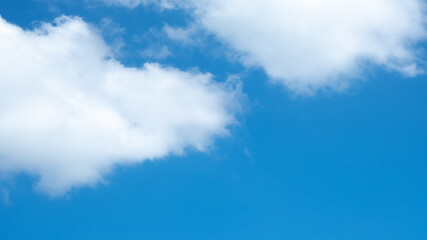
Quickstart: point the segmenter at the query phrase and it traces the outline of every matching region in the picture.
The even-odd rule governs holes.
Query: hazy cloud
[[[155,3],[156,4],[162,8],[165,9],[170,9],[175,7],[174,3],[172,1],[166,0],[99,0],[97,1],[102,1],[110,5],[122,5],[127,7],[132,8],[136,7],[140,5],[146,5]]]
[[[11,205],[12,203],[10,199],[10,193],[8,189],[1,189],[0,192],[3,203],[3,204],[7,205]]]
[[[168,47],[164,45],[162,46],[155,45],[147,48],[140,52],[143,57],[154,59],[163,59],[168,57],[172,55],[172,54]]]

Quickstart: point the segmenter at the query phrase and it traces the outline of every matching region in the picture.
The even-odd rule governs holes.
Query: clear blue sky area
[[[219,239],[310,240],[426,240],[427,234],[427,80],[424,74],[408,79],[398,73],[375,66],[367,68],[364,78],[355,82],[350,89],[342,93],[332,91],[320,92],[312,96],[299,96],[279,85],[271,83],[262,69],[246,68],[239,63],[228,58],[224,46],[211,36],[205,37],[203,46],[192,46],[156,37],[155,32],[165,24],[176,27],[184,27],[191,21],[184,11],[175,10],[160,11],[154,7],[111,7],[87,1],[3,0],[0,4],[0,14],[5,20],[26,29],[32,29],[40,21],[50,22],[60,15],[80,16],[87,22],[101,28],[104,19],[109,19],[124,32],[113,34],[109,30],[101,31],[106,42],[113,45],[120,41],[125,43],[117,57],[125,66],[139,66],[148,61],[153,61],[183,69],[198,67],[199,71],[214,73],[216,81],[225,81],[229,74],[240,74],[247,100],[244,112],[239,115],[239,124],[232,127],[230,136],[216,140],[211,150],[203,153],[191,149],[181,156],[172,156],[131,166],[119,166],[106,177],[107,182],[91,187],[75,188],[63,196],[52,198],[33,189],[38,177],[22,173],[0,185],[8,194],[8,200],[0,203],[0,239],[78,239],[215,240]],[[173,55],[163,59],[154,59],[137,53],[156,43],[168,46]]]

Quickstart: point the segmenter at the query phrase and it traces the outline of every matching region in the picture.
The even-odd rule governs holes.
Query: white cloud
[[[203,26],[242,54],[241,60],[248,66],[261,66],[274,79],[297,91],[309,91],[325,87],[339,88],[346,83],[345,79],[355,77],[361,74],[363,66],[366,62],[385,66],[407,74],[418,72],[416,65],[417,59],[415,44],[426,38],[424,5],[418,0],[279,0],[224,0],[206,1],[202,0],[194,4],[197,6],[196,17]]]
[[[363,75],[364,66],[372,64],[401,72],[406,76],[412,76],[422,72],[417,45],[426,38],[426,9],[422,0],[265,0],[169,0],[169,4],[186,8],[194,15],[195,20],[202,28],[214,34],[223,42],[235,50],[241,61],[247,66],[262,67],[274,81],[279,82],[298,92],[312,92],[320,88],[332,88],[337,90],[346,86],[349,79],[358,78]]]
[[[0,173],[6,174],[24,172],[41,177],[35,188],[52,195],[60,195],[77,186],[97,184],[116,164],[132,164],[164,157],[170,154],[182,154],[188,147],[203,151],[208,149],[215,137],[229,135],[227,128],[235,122],[235,113],[239,107],[240,89],[231,87],[231,83],[218,83],[212,80],[212,76],[194,71],[185,72],[172,68],[150,63],[145,64],[142,68],[128,68],[116,61],[111,55],[111,51],[94,29],[79,18],[61,17],[52,24],[46,23],[34,30],[24,30],[0,18]]]

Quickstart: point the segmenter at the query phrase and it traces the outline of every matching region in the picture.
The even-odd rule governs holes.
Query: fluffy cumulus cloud
[[[24,30],[0,18],[0,173],[7,174],[25,172],[39,177],[36,188],[52,195],[62,195],[73,187],[98,183],[116,164],[130,164],[163,157],[172,154],[181,154],[188,148],[204,151],[211,145],[214,138],[227,135],[229,126],[235,123],[235,113],[239,108],[240,90],[230,82],[220,83],[213,81],[211,75],[192,71],[185,72],[176,69],[155,64],[146,64],[140,68],[130,68],[122,65],[111,56],[109,48],[95,30],[79,18],[60,17],[53,24],[45,23],[33,30]]]
[[[422,72],[422,62],[417,45],[426,38],[426,11],[423,0],[261,0],[167,0],[170,6],[186,8],[194,17],[196,24],[215,35],[234,50],[243,64],[263,68],[274,81],[282,83],[292,90],[303,92],[312,92],[320,88],[342,89],[346,87],[349,79],[362,77],[365,65],[375,65],[400,72],[405,76],[413,76]]]
[[[345,83],[344,79],[355,77],[361,73],[361,67],[368,62],[384,66],[401,72],[406,75],[414,75],[420,71],[416,65],[418,61],[415,48],[417,43],[426,37],[424,5],[418,0],[281,0],[217,0],[196,2],[197,9],[196,15],[202,25],[242,54],[241,60],[248,66],[262,66],[272,78],[283,83],[290,88],[299,91],[308,91],[322,87],[342,88]]]

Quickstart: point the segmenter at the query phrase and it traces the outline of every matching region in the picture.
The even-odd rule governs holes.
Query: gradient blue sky
[[[245,104],[245,111],[238,116],[239,124],[232,127],[230,136],[216,140],[209,152],[187,151],[184,155],[165,157],[160,160],[129,166],[119,166],[106,177],[106,183],[90,187],[75,188],[63,196],[52,198],[33,189],[38,177],[22,173],[1,182],[3,200],[0,204],[0,239],[145,239],[149,240],[238,239],[365,240],[427,240],[427,83],[425,74],[406,79],[399,73],[376,66],[369,66],[362,80],[355,81],[350,88],[340,93],[333,91],[320,92],[312,96],[298,95],[282,86],[268,82],[269,78],[261,68],[249,68],[229,59],[227,48],[212,36],[205,36],[202,44],[184,44],[156,35],[165,24],[176,27],[185,27],[192,19],[182,10],[160,11],[154,7],[111,7],[87,1],[5,0],[0,2],[0,14],[6,21],[30,30],[40,21],[50,22],[60,15],[80,16],[87,22],[99,28],[107,44],[124,43],[116,58],[127,66],[139,66],[149,60],[184,69],[196,67],[202,72],[211,72],[217,81],[225,81],[229,74],[239,74],[248,100]],[[156,44],[167,46],[172,54],[164,59],[156,59],[138,53]],[[105,19],[111,20],[112,24],[106,28]],[[116,32],[111,29],[123,29]]]

